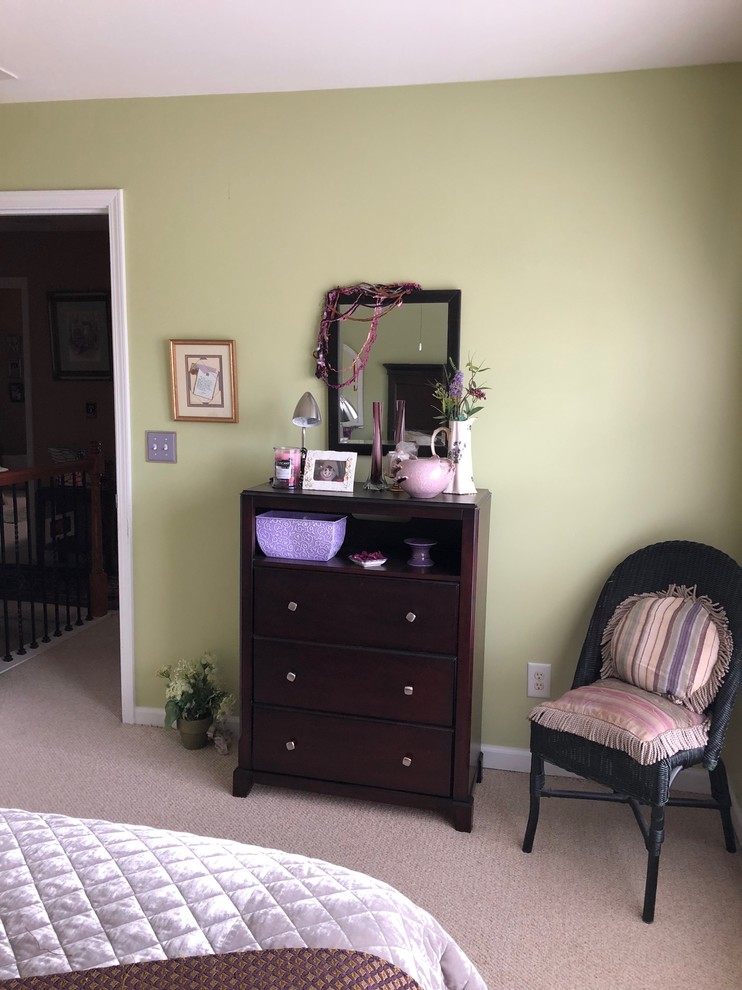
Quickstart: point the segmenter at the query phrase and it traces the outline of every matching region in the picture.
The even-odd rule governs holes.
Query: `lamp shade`
[[[343,425],[348,425],[357,421],[359,417],[355,408],[345,396],[340,395],[339,400],[340,420]]]
[[[295,408],[292,419],[293,424],[304,428],[319,425],[321,421],[321,416],[319,408],[315,399],[311,393],[307,391],[302,395]]]

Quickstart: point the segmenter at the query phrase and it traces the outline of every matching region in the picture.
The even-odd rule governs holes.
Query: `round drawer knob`
[[[406,620],[411,623],[414,622],[416,618],[416,614],[410,611],[406,615]]]
[[[286,676],[286,680],[290,682],[294,682],[296,678],[296,674],[294,672],[290,671],[289,671]]]
[[[410,756],[405,756],[402,760],[402,765],[406,767],[410,767],[412,764],[412,757]]]
[[[292,740],[290,740],[285,743],[287,751],[291,751],[295,750],[296,746],[295,742]]]
[[[404,688],[404,695],[409,696],[413,695],[414,688],[410,685],[406,685]]]
[[[296,611],[298,607],[297,603],[291,600],[288,604],[288,610],[292,612]]]

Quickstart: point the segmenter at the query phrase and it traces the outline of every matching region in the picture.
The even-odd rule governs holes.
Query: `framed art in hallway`
[[[173,419],[177,421],[220,422],[238,423],[235,340],[170,339],[171,393]]]
[[[54,292],[47,293],[51,341],[52,369],[53,377],[58,380],[112,380],[112,356],[110,302],[109,294],[105,291],[85,292]]]

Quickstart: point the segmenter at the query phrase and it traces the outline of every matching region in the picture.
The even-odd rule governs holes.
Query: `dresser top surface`
[[[353,492],[330,493],[322,491],[310,491],[275,489],[269,482],[243,490],[242,495],[256,498],[263,504],[268,501],[286,505],[301,502],[303,511],[307,511],[311,504],[330,503],[340,511],[352,505],[354,510],[364,509],[370,512],[381,509],[398,508],[409,514],[416,511],[437,510],[443,512],[472,511],[487,503],[492,497],[487,489],[479,489],[475,495],[454,495],[440,494],[431,499],[414,499],[404,492],[366,490],[362,484],[355,484]]]

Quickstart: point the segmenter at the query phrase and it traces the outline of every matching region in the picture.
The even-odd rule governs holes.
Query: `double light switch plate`
[[[166,462],[173,463],[177,462],[176,436],[175,432],[146,431],[146,460],[152,462]]]

